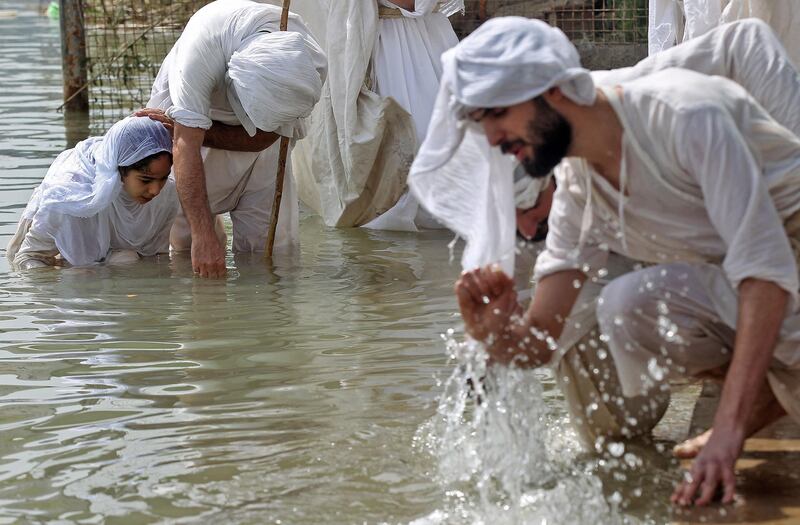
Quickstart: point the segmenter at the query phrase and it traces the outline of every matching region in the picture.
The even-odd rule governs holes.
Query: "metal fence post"
[[[86,42],[82,0],[60,0],[60,21],[61,33],[64,107],[65,111],[73,111],[88,112],[89,108]]]

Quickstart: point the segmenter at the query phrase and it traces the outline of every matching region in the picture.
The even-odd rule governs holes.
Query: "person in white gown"
[[[7,249],[7,257],[17,269],[30,269],[58,265],[84,266],[98,263],[131,262],[143,257],[169,252],[169,232],[178,209],[178,202],[174,181],[169,178],[172,164],[172,139],[163,125],[147,118],[129,117],[117,123],[102,137],[90,137],[58,156],[33,194],[19,222],[18,228]]]
[[[309,20],[310,27],[325,26],[327,51],[329,58],[329,75],[321,102],[312,113],[309,137],[300,143],[295,152],[294,170],[301,199],[322,216],[327,225],[341,227],[364,226],[377,229],[415,231],[419,227],[440,227],[418,205],[406,189],[407,173],[416,150],[426,135],[442,72],[440,56],[458,42],[448,17],[464,9],[463,0],[375,0],[370,2],[347,0],[316,9],[309,1],[292,4],[300,15]],[[325,14],[327,20],[314,24],[315,12]]]
[[[486,344],[494,361],[531,367],[553,364],[578,424],[595,436],[626,436],[652,428],[662,414],[668,376],[711,374],[726,381],[713,430],[694,441],[692,480],[681,484],[672,499],[678,504],[708,503],[720,484],[726,503],[733,499],[733,463],[746,436],[785,412],[800,421],[800,311],[797,306],[800,235],[800,138],[800,77],[770,28],[757,19],[728,24],[629,68],[592,75],[580,66],[577,52],[562,33],[540,22],[511,18],[489,22],[444,56],[445,74],[431,124],[440,132],[427,138],[411,170],[410,185],[424,207],[467,240],[457,292],[468,333]],[[532,175],[542,176],[554,164],[558,181],[545,251],[537,258],[535,296],[526,313],[517,304],[512,281],[487,263],[499,262],[508,274],[513,266],[513,175],[491,144],[516,155]],[[621,265],[618,254],[653,264],[649,268]]]
[[[290,12],[287,31],[280,31],[281,8],[245,0],[218,0],[203,7],[192,16],[180,37],[164,60],[152,88],[148,108],[137,113],[159,119],[174,129],[175,151],[175,177],[182,206],[171,234],[171,245],[174,250],[191,250],[193,269],[202,277],[217,277],[226,274],[225,259],[226,247],[219,237],[219,214],[229,213],[233,224],[233,251],[239,253],[264,252],[276,182],[280,137],[298,139],[305,135],[304,121],[320,97],[326,69],[325,55],[300,17]],[[287,252],[298,244],[298,204],[290,168],[286,175],[275,237],[275,252]]]

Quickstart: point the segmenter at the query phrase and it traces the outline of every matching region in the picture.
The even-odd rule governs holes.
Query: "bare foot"
[[[692,459],[696,457],[708,441],[712,433],[712,429],[709,429],[701,434],[685,441],[677,445],[673,448],[673,456],[679,459]]]
[[[761,390],[757,399],[750,418],[747,424],[746,437],[750,437],[769,424],[775,421],[786,414],[786,412],[774,396],[766,382]],[[679,459],[692,459],[696,457],[708,441],[714,428],[712,428],[695,437],[689,439],[680,444],[676,445],[673,449],[673,456]]]

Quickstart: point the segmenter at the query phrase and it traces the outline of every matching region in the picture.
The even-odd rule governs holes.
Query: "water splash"
[[[482,345],[474,341],[457,342],[451,329],[443,336],[449,356],[456,366],[444,384],[436,416],[420,427],[415,436],[415,448],[431,455],[436,463],[435,478],[445,494],[445,507],[414,521],[412,525],[434,525],[454,523],[544,523],[551,524],[600,523],[630,523],[630,519],[623,519],[618,511],[619,497],[605,498],[601,481],[587,464],[577,460],[582,452],[576,436],[551,410],[544,400],[542,387],[534,372],[510,367],[488,365],[488,356]]]

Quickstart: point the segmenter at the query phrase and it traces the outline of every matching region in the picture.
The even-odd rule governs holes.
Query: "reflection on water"
[[[3,256],[0,272],[0,522],[33,521],[136,523],[217,518],[227,523],[493,522],[492,516],[503,515],[508,523],[574,523],[586,517],[663,522],[668,512],[655,495],[668,482],[669,462],[645,448],[630,456],[597,460],[578,451],[565,426],[560,396],[546,373],[507,376],[498,410],[523,418],[509,426],[501,411],[484,412],[486,427],[464,417],[444,430],[438,424],[442,415],[462,415],[448,403],[457,400],[465,414],[477,414],[452,371],[440,335],[459,324],[451,286],[459,268],[448,262],[447,233],[403,234],[329,230],[313,217],[302,218],[302,254],[269,268],[259,258],[229,258],[230,276],[221,282],[194,279],[187,258],[157,258],[127,267],[10,272]],[[63,116],[54,111],[61,101],[58,25],[36,14],[37,2],[0,3],[0,9],[17,11],[16,17],[0,18],[0,174],[3,190],[0,205],[0,245],[5,246],[31,193],[55,155],[74,139],[74,128],[65,131]],[[622,468],[625,461],[645,461],[644,467]],[[635,498],[642,485],[651,501]],[[668,475],[653,483],[652,471]]]

